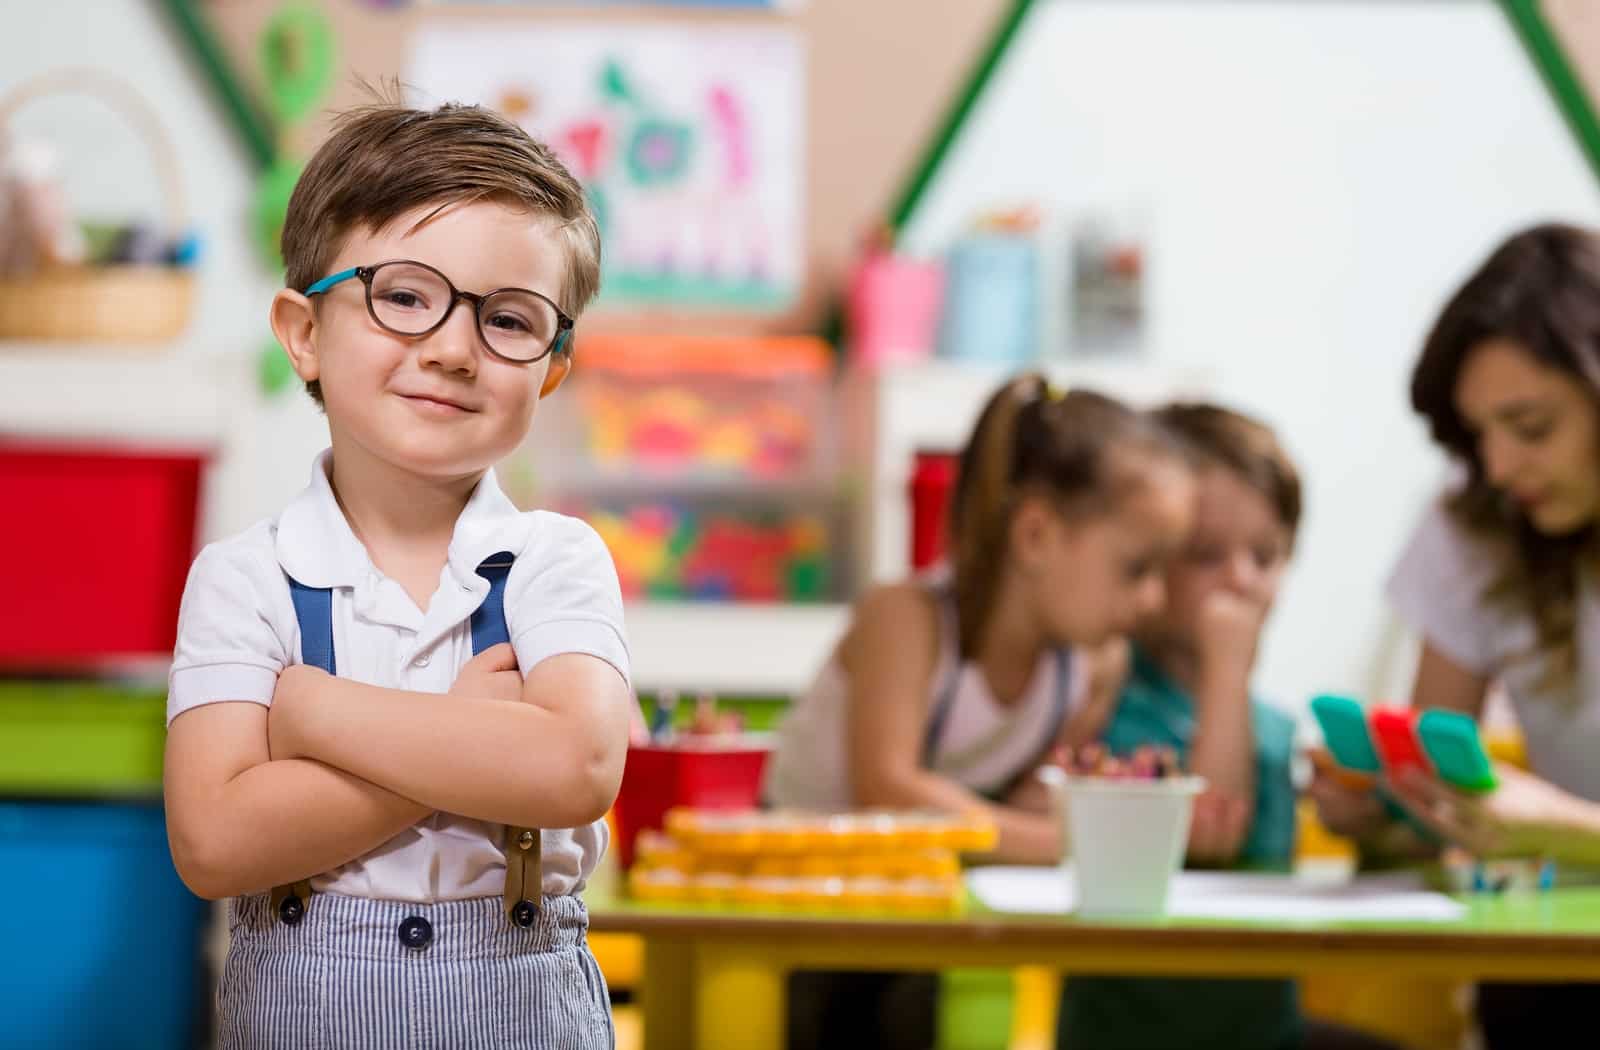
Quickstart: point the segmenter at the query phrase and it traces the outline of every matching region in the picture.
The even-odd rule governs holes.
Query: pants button
[[[525,929],[533,926],[537,913],[537,907],[532,901],[525,899],[518,902],[511,911],[511,918],[516,925]]]
[[[299,896],[291,894],[281,901],[278,909],[280,918],[285,925],[292,926],[298,925],[303,919],[305,915],[305,905]]]
[[[431,923],[425,918],[418,916],[410,916],[401,921],[398,930],[399,939],[405,947],[415,950],[425,949],[431,943],[434,933]]]

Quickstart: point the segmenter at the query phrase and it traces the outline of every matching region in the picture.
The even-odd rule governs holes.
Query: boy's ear
[[[572,363],[572,356],[570,350],[549,354],[549,364],[538,396],[543,399],[556,391],[570,372]]]
[[[276,338],[287,354],[294,370],[303,382],[310,382],[320,377],[320,365],[315,346],[316,318],[313,303],[308,297],[294,290],[285,288],[278,291],[274,298],[270,312],[270,323]]]

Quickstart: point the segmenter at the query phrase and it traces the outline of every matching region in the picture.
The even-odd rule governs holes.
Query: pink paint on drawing
[[[735,186],[742,185],[750,180],[752,171],[748,128],[743,109],[731,90],[718,84],[709,91],[709,102],[713,119],[725,145],[726,172],[728,183]]]
[[[558,140],[564,148],[562,152],[571,159],[580,179],[587,180],[595,178],[604,166],[605,154],[609,145],[606,125],[598,121],[590,120],[571,125],[560,135]]]

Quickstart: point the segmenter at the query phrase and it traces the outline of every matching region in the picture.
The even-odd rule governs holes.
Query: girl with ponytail
[[[1054,864],[1063,852],[1057,823],[1044,809],[1025,804],[1029,775],[1057,744],[1092,741],[1116,696],[1125,668],[1123,635],[1164,604],[1164,562],[1185,542],[1194,503],[1192,474],[1182,451],[1156,422],[1111,398],[1087,391],[1058,392],[1039,374],[1012,379],[990,398],[962,455],[951,507],[949,564],[931,575],[872,589],[860,599],[845,637],[780,730],[764,794],[772,805],[819,811],[877,808],[983,812],[999,829],[995,860]],[[932,1044],[932,977],[885,975],[798,975],[791,987],[790,1048],[826,1045],[896,1046]]]

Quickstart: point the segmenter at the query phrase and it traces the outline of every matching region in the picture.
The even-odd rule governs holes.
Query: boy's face
[[[457,478],[480,472],[512,452],[525,439],[541,392],[558,384],[567,366],[553,354],[531,364],[512,363],[490,354],[481,341],[472,304],[460,300],[439,329],[421,338],[398,335],[379,327],[367,310],[362,281],[351,279],[333,286],[315,305],[293,290],[282,291],[274,305],[274,325],[302,380],[319,380],[335,447],[355,445],[365,454],[411,474],[435,478]],[[525,288],[559,300],[565,255],[548,219],[490,201],[448,206],[418,226],[437,206],[424,206],[397,218],[380,232],[354,228],[326,269],[328,273],[395,260],[413,260],[436,268],[462,291],[481,294],[500,288]]]
[[[1150,622],[1150,631],[1163,637],[1193,644],[1206,600],[1219,590],[1227,590],[1269,611],[1278,591],[1291,548],[1292,538],[1266,498],[1230,470],[1210,466],[1199,472],[1195,493],[1195,522],[1185,546],[1169,565],[1166,574],[1168,601],[1164,610]]]

